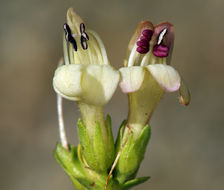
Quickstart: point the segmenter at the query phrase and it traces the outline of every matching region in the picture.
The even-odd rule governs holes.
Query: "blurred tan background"
[[[38,0],[0,0],[0,88],[0,124],[0,190],[73,190],[72,184],[53,158],[53,150],[57,141],[59,140],[58,133],[56,111],[56,97],[51,84],[54,71],[58,60],[62,55],[62,43],[61,37],[67,8],[72,6],[82,17],[90,28],[96,30],[101,36],[104,42],[111,62],[115,68],[119,68],[122,64],[128,42],[138,23],[142,20],[150,20],[156,24],[162,21],[171,21],[175,26],[175,47],[173,53],[172,65],[183,75],[191,90],[192,100],[190,106],[186,108],[180,105],[176,93],[166,94],[154,114],[150,123],[152,127],[152,137],[146,155],[139,172],[139,176],[151,176],[150,181],[134,189],[171,190],[222,190],[224,186],[224,107],[223,99],[224,95],[224,60],[224,0],[110,0]],[[105,113],[110,113],[113,119],[114,134],[116,135],[119,125],[127,115],[127,97],[118,89],[112,100],[105,108]],[[77,143],[76,121],[79,116],[79,112],[75,103],[65,101],[65,120],[70,143]]]

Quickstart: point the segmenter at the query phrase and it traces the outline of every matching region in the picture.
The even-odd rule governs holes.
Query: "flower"
[[[115,152],[114,147],[114,142],[111,127],[111,121],[109,116],[104,118],[103,106],[110,100],[118,85],[120,78],[120,73],[112,67],[109,63],[104,45],[99,36],[95,32],[87,29],[83,21],[75,12],[71,7],[67,13],[67,21],[64,25],[63,45],[64,51],[64,64],[59,65],[54,74],[53,83],[54,90],[62,97],[73,101],[77,101],[82,117],[78,122],[78,129],[79,137],[83,158],[90,168],[96,171],[104,172],[105,173],[111,165],[113,161]]]
[[[70,8],[67,13],[67,22],[64,26],[65,33],[63,38],[64,52],[64,57],[65,65],[60,65],[55,72],[53,80],[53,86],[55,91],[63,97],[70,100],[82,102],[92,105],[101,106],[107,103],[111,98],[117,87],[120,77],[120,73],[110,66],[109,62],[104,45],[99,36],[93,31],[87,29],[84,23],[80,17],[76,14],[72,8]]]
[[[124,67],[120,68],[121,80],[120,84],[121,90],[129,96],[129,111],[128,124],[136,134],[139,134],[141,130],[148,122],[153,111],[165,92],[173,92],[179,90],[180,100],[184,105],[188,105],[190,101],[190,94],[183,80],[179,74],[174,68],[170,66],[170,62],[172,53],[174,38],[174,29],[173,25],[167,22],[158,25],[154,27],[152,23],[148,21],[144,21],[139,24],[136,31],[132,37],[128,46],[126,58],[124,62]]]

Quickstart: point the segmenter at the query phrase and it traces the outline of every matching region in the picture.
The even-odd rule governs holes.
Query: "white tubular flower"
[[[129,44],[126,58],[124,63],[124,67],[120,69],[121,77],[120,87],[123,92],[128,94],[129,98],[129,110],[128,125],[138,134],[147,123],[153,111],[165,92],[173,92],[179,90],[180,100],[184,105],[188,105],[190,101],[190,94],[180,75],[174,68],[169,65],[170,63],[173,46],[174,36],[174,32],[173,25],[167,22],[166,23],[162,23],[154,27],[152,23],[148,21],[144,21],[140,23]]]
[[[65,33],[63,39],[64,43],[64,57],[65,65],[59,66],[55,72],[53,80],[53,86],[56,92],[65,98],[70,100],[77,101],[85,103],[92,105],[101,106],[105,104],[110,100],[116,89],[120,78],[119,72],[114,69],[110,65],[107,56],[105,48],[100,38],[96,33],[92,31],[87,29],[81,18],[76,14],[72,8],[70,8],[67,13],[67,22],[64,26]]]

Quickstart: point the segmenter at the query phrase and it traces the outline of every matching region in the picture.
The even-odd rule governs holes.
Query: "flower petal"
[[[55,72],[55,74],[53,80],[53,86],[55,91],[63,97],[67,99],[75,101],[81,99],[79,98],[82,92],[81,81],[82,76],[82,72],[85,66],[86,65],[76,64],[71,64],[69,65],[64,65],[59,67]]]
[[[94,40],[98,43],[96,43],[100,50],[100,53],[97,54],[100,54],[102,57],[102,64],[107,64],[108,66],[109,62],[106,51],[105,47],[102,40],[98,34],[94,31],[90,30],[87,31],[91,34],[89,35],[91,35],[96,39]]]
[[[72,33],[72,34],[81,35],[80,30],[80,24],[84,22],[83,21],[79,15],[75,12],[73,8],[69,8],[67,12],[67,22],[71,29]]]
[[[121,81],[119,85],[120,85],[121,90],[125,93],[131,93],[137,91],[141,86],[143,82],[145,72],[143,68],[143,67],[136,66],[132,66],[130,67],[124,67],[119,70],[121,74]]]
[[[89,104],[98,105],[100,106],[105,104],[110,100],[116,89],[120,78],[119,72],[114,69],[110,66],[109,65],[105,65],[91,64],[92,65],[88,65],[83,73],[82,84],[81,82],[83,92],[82,95],[82,101]]]
[[[154,65],[149,65],[145,67],[150,71],[150,72],[154,78],[163,89],[167,92],[173,92],[178,90],[180,86],[180,76],[176,70],[172,67],[167,65],[161,64],[152,64]]]
[[[181,78],[181,82],[179,90],[179,98],[181,103],[186,106],[189,105],[191,97],[190,94],[189,90],[186,85],[184,80],[182,79],[184,78]]]

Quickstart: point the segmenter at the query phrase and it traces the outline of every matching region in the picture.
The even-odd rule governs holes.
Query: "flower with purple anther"
[[[170,62],[171,58],[174,41],[174,26],[168,22],[162,23],[154,27],[150,21],[144,21],[140,23],[130,41],[128,48],[124,66],[120,69],[121,77],[120,87],[124,93],[128,94],[129,98],[129,111],[128,124],[136,134],[139,134],[141,130],[148,122],[153,111],[165,92],[173,92],[179,90],[180,100],[184,105],[188,105],[190,101],[190,94],[184,82],[178,72],[174,68],[170,66]]]

